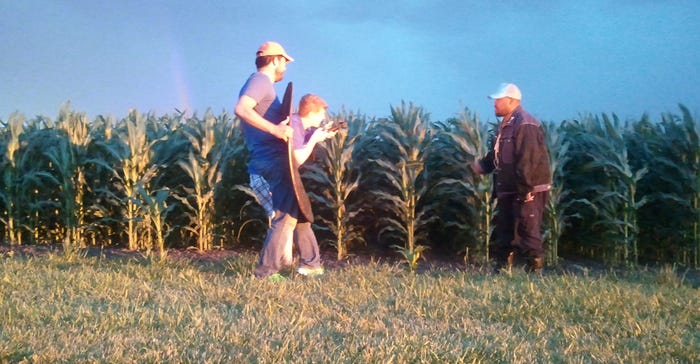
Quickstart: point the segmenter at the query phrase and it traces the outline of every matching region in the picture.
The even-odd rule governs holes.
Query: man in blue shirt
[[[293,135],[293,131],[277,97],[273,84],[282,80],[286,70],[286,65],[294,60],[278,42],[265,42],[258,49],[255,60],[257,71],[250,76],[240,91],[235,114],[243,120],[242,128],[247,147],[250,153],[249,170],[250,174],[259,174],[269,183],[275,212],[263,246],[259,263],[255,270],[255,275],[262,278],[267,277],[273,281],[283,278],[277,273],[282,266],[290,263],[285,260],[285,246],[291,239],[298,220],[303,219],[294,192],[289,168],[287,142]],[[319,255],[307,256],[300,255],[300,267],[315,269],[320,267],[320,259]]]

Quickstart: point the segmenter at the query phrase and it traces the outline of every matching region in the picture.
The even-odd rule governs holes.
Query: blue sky
[[[677,103],[683,103],[697,114],[700,109],[700,29],[698,1],[666,0],[567,1],[455,0],[419,1],[231,1],[68,1],[0,0],[0,119],[6,120],[14,110],[29,116],[44,115],[55,118],[62,103],[70,99],[73,110],[86,112],[91,119],[100,114],[124,117],[130,108],[164,115],[177,109],[203,114],[209,107],[213,112],[232,111],[241,85],[254,69],[254,52],[266,40],[278,40],[297,61],[290,64],[284,81],[276,86],[280,94],[287,80],[295,82],[296,98],[311,91],[327,99],[331,113],[344,109],[378,117],[390,115],[390,106],[406,101],[423,107],[435,121],[454,116],[467,107],[484,119],[493,119],[491,101],[486,98],[502,82],[514,82],[522,89],[524,107],[542,120],[555,121],[577,117],[582,113],[615,113],[624,118],[638,118],[646,111],[656,120],[662,112],[678,112]]]

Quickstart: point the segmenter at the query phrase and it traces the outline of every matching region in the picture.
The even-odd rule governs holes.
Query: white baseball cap
[[[287,59],[288,63],[294,61],[292,57],[287,54],[282,45],[277,42],[271,41],[267,41],[260,46],[256,54],[256,57],[272,55],[275,56],[279,55]]]
[[[489,95],[489,99],[498,99],[502,98],[507,97],[519,100],[521,100],[521,93],[519,89],[515,84],[509,83],[502,83],[496,93]]]

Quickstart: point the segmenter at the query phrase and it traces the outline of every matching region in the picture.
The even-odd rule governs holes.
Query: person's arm
[[[304,144],[303,140],[299,141],[295,138],[294,141],[295,145],[294,146],[293,155],[296,163],[299,165],[303,164],[310,156],[316,144],[329,138],[336,134],[336,132],[330,132],[322,128],[317,128],[313,133],[310,138],[308,142]]]
[[[548,163],[546,144],[541,126],[526,124],[521,126],[515,140],[516,156],[516,173],[518,177],[518,193],[521,198],[526,201],[532,199],[532,192],[535,186],[544,183],[548,176],[543,176],[543,171],[547,171]]]
[[[480,174],[479,175],[483,174],[487,174],[487,173],[481,165],[481,160],[477,160],[475,159],[470,165],[471,170],[476,174]]]
[[[288,119],[277,124],[275,124],[265,119],[253,109],[258,104],[254,99],[246,95],[242,95],[239,99],[234,111],[236,115],[242,119],[243,121],[256,128],[271,134],[278,138],[286,141],[291,138],[293,133],[292,128],[288,125],[289,121]]]
[[[495,168],[494,157],[496,156],[492,148],[483,158],[479,159],[475,159],[470,165],[470,167],[474,173],[479,174],[488,174],[492,173]]]

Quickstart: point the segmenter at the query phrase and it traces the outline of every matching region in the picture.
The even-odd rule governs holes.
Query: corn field
[[[179,113],[159,116],[132,111],[121,120],[99,116],[92,121],[66,104],[55,120],[41,115],[30,119],[16,112],[0,125],[2,177],[0,181],[0,223],[5,244],[60,244],[65,248],[118,247],[164,255],[172,248],[218,249],[241,245],[255,246],[263,239],[267,224],[266,214],[245,191],[248,180],[246,165],[248,156],[239,127],[241,120],[226,113],[187,117]],[[372,118],[344,111],[331,117],[348,122],[350,126],[320,147],[302,171],[318,217],[316,228],[322,248],[336,250],[338,260],[357,252],[399,252],[408,258],[425,251],[463,257],[468,262],[487,262],[494,210],[490,177],[473,175],[467,164],[485,153],[496,126],[465,110],[456,118],[431,122],[429,113],[410,103],[392,107],[389,118]],[[644,114],[640,119],[623,121],[614,115],[585,115],[558,123],[543,121],[551,158],[554,185],[544,223],[548,263],[555,266],[561,257],[576,257],[597,260],[613,266],[664,263],[700,268],[700,122],[681,104],[678,113],[666,113],[657,121]]]

